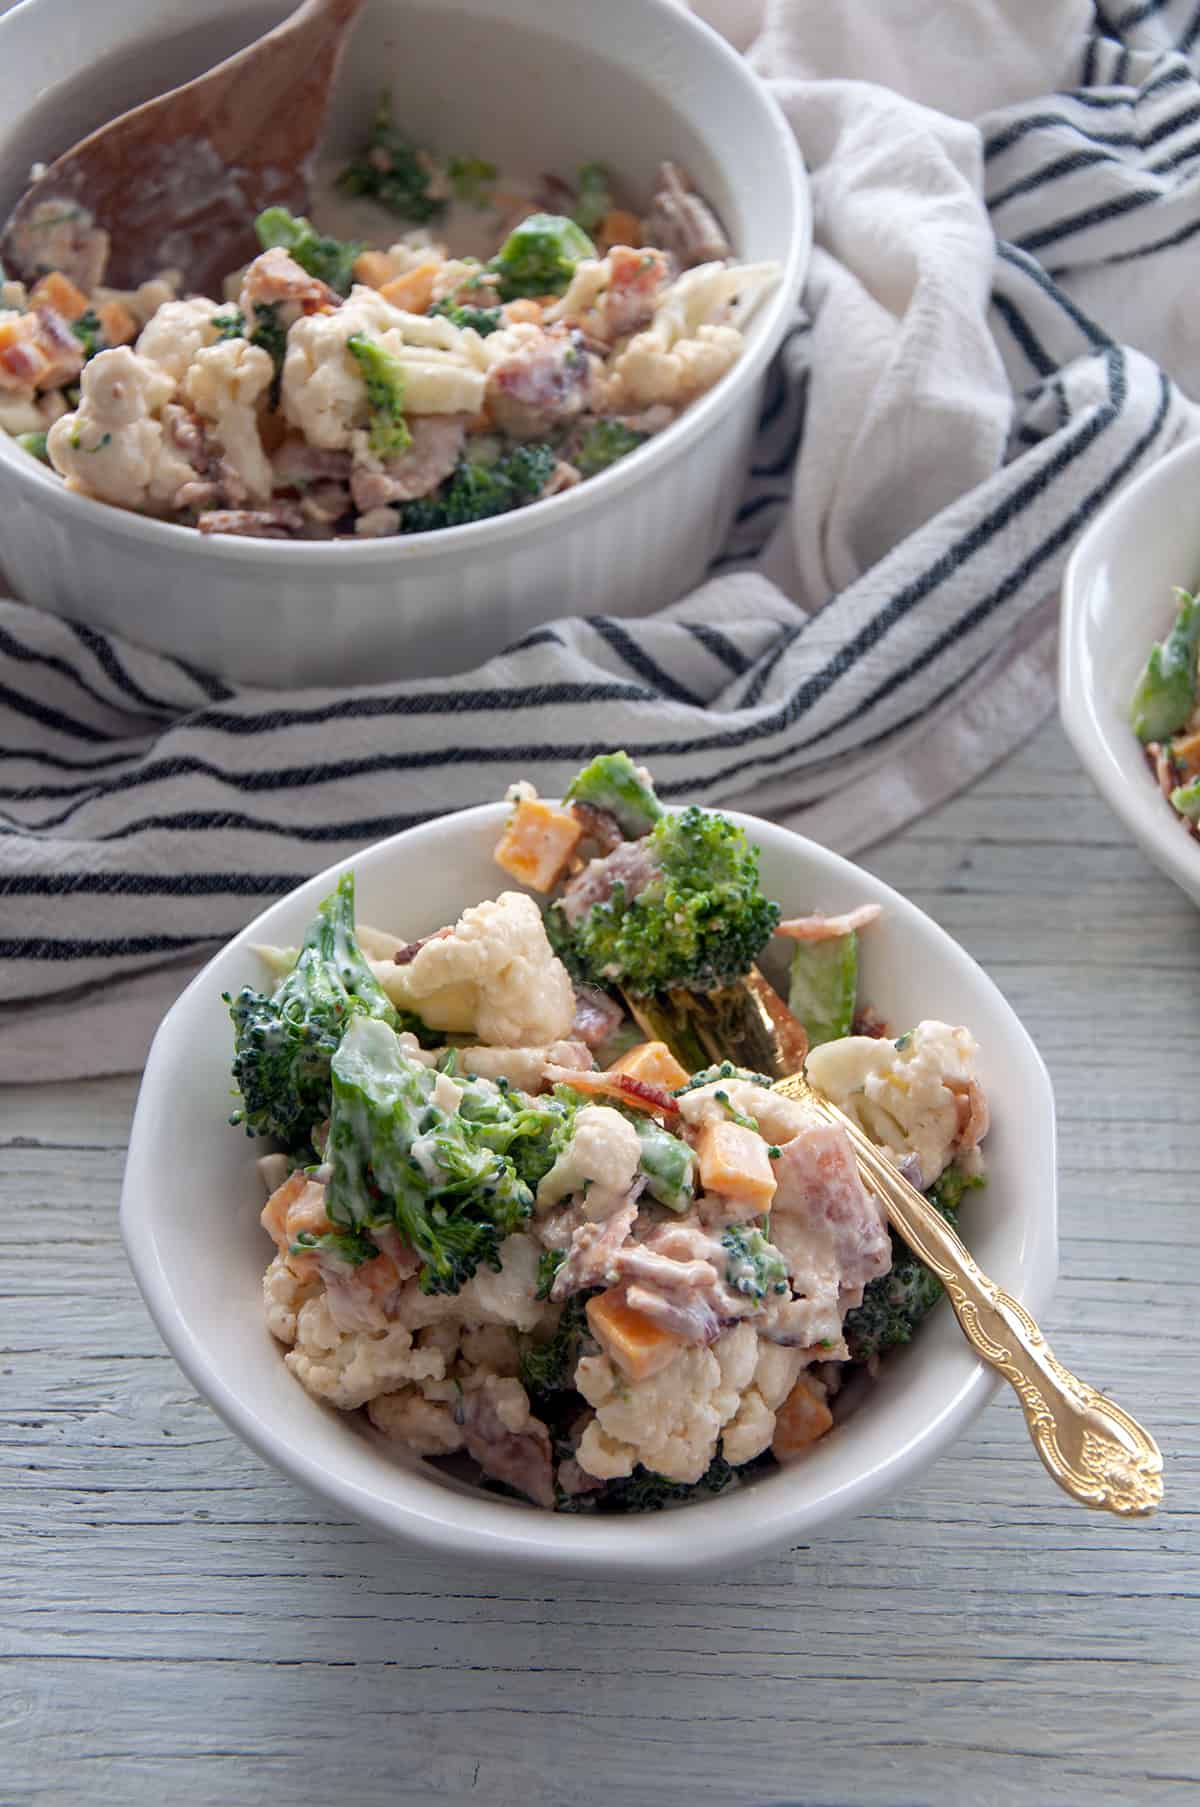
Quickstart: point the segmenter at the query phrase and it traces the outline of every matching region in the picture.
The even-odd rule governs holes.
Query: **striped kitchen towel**
[[[732,0],[708,1],[774,87],[813,173],[817,237],[806,295],[771,378],[755,454],[732,538],[701,590],[640,620],[567,619],[461,676],[332,692],[235,691],[199,671],[7,602],[0,615],[0,1078],[15,1080],[116,1071],[139,1064],[159,1015],[201,960],[267,902],[322,866],[432,813],[494,797],[518,774],[551,793],[595,750],[620,744],[651,765],[664,795],[769,811],[846,851],[868,844],[966,783],[1034,727],[1052,703],[1055,589],[1075,538],[1120,484],[1197,429],[1200,355],[1193,290],[1200,231],[1200,0],[1086,7],[1081,0],[949,0],[916,31],[867,0],[826,8],[769,0],[758,20]]]

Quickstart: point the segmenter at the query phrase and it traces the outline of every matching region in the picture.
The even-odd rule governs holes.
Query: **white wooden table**
[[[1166,1452],[1169,1504],[1152,1522],[1124,1524],[1072,1508],[1043,1474],[1007,1397],[911,1492],[810,1547],[689,1587],[513,1582],[432,1562],[335,1520],[242,1448],[191,1392],[155,1334],[127,1273],[117,1234],[117,1199],[135,1079],[7,1092],[0,1100],[0,1802],[102,1807],[371,1806],[485,1801],[495,1807],[586,1807],[615,1798],[635,1807],[884,1807],[1200,1801],[1199,1228],[1194,1127],[1200,1054],[1200,934],[1194,909],[1150,869],[1082,778],[1053,725],[986,781],[867,859],[953,932],[997,979],[1042,1046],[1057,1088],[1061,1136],[1062,1278],[1047,1324],[1063,1357],[1146,1417]]]

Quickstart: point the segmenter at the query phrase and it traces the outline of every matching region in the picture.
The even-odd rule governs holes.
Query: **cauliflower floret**
[[[437,1456],[455,1453],[463,1447],[463,1433],[448,1405],[427,1400],[418,1390],[408,1388],[382,1395],[368,1402],[368,1415],[372,1424],[383,1434],[404,1443],[422,1456]]]
[[[47,450],[51,463],[70,487],[120,506],[156,513],[169,511],[181,486],[195,479],[195,470],[167,440],[157,414],[174,393],[175,383],[167,372],[124,346],[100,352],[85,366],[80,379],[81,398],[78,410],[63,415],[48,429]]]
[[[637,1463],[672,1480],[691,1484],[699,1480],[712,1460],[722,1428],[736,1413],[741,1399],[739,1384],[749,1380],[754,1368],[756,1336],[751,1326],[740,1324],[710,1349],[688,1345],[667,1367],[639,1382],[630,1382],[615,1369],[606,1356],[582,1357],[576,1370],[576,1387],[597,1412],[581,1439],[576,1459],[586,1472],[602,1479],[630,1475]]]
[[[40,431],[47,423],[41,411],[41,407],[31,391],[6,395],[0,386],[0,430],[14,436],[23,433]]]
[[[346,1333],[338,1330],[323,1295],[304,1304],[298,1313],[296,1344],[284,1361],[309,1392],[343,1410],[352,1410],[383,1393],[395,1391],[402,1382],[426,1378],[439,1379],[444,1375],[444,1357],[438,1348],[414,1348],[411,1331],[398,1323],[379,1333],[356,1332]]]
[[[977,1163],[977,1141],[987,1128],[986,1111],[976,1071],[977,1043],[967,1029],[927,1020],[896,1041],[851,1035],[811,1050],[806,1069],[812,1081],[896,1161],[914,1155],[920,1170],[919,1185],[928,1188],[958,1152],[969,1167]]]
[[[276,1339],[290,1347],[296,1341],[298,1313],[303,1306],[320,1292],[322,1282],[316,1273],[298,1274],[283,1255],[277,1255],[265,1271],[262,1283],[265,1315],[268,1328]]]
[[[742,328],[759,299],[779,280],[776,265],[738,266],[711,263],[686,271],[664,294],[648,327],[631,338],[612,363],[607,409],[641,407],[656,403],[682,405],[713,385],[736,360],[742,350]]]
[[[538,1212],[544,1212],[569,1195],[586,1192],[585,1214],[597,1222],[609,1216],[631,1189],[640,1166],[641,1141],[632,1123],[611,1107],[587,1105],[577,1112],[570,1141],[538,1185],[536,1200]]]
[[[698,1127],[710,1118],[725,1122],[729,1116],[729,1106],[741,1114],[753,1118],[761,1135],[770,1142],[783,1144],[821,1119],[810,1107],[747,1079],[734,1077],[719,1079],[684,1093],[678,1100],[681,1114],[688,1125]]]
[[[256,406],[273,381],[274,365],[270,353],[239,338],[222,341],[198,351],[183,380],[184,395],[198,413],[212,422],[226,462],[240,480],[250,501],[265,501],[272,495],[273,470],[260,441]]]
[[[157,365],[168,374],[176,385],[183,381],[185,373],[200,351],[217,343],[220,330],[213,322],[213,318],[220,310],[218,304],[204,297],[192,297],[185,300],[169,300],[159,307],[142,330],[135,347],[138,356]]]
[[[519,1353],[518,1346],[508,1327],[497,1324],[488,1324],[467,1329],[462,1333],[461,1350],[463,1361],[470,1366],[488,1371],[502,1377],[517,1376],[519,1369]]]
[[[537,904],[525,894],[504,891],[498,899],[484,901],[466,910],[449,935],[429,939],[409,963],[378,971],[392,1003],[415,1012],[434,1029],[474,1034],[485,1044],[512,1047],[547,1044],[565,1037],[574,1019],[576,997],[568,973],[551,949]]]
[[[363,370],[346,345],[357,334],[373,339],[398,358],[403,366],[405,409],[413,414],[477,414],[483,402],[486,360],[479,335],[461,330],[444,318],[410,314],[391,306],[378,292],[357,284],[344,304],[332,313],[310,315],[298,320],[289,332],[282,382],[282,407],[286,419],[301,431],[310,444],[330,448],[354,449],[368,424],[370,410]]]
[[[722,1435],[722,1453],[731,1465],[739,1466],[757,1456],[771,1444],[775,1430],[777,1409],[789,1395],[806,1360],[806,1351],[770,1343],[760,1338],[751,1383],[745,1386],[736,1412],[726,1425]]]
[[[531,1236],[516,1232],[503,1240],[499,1245],[500,1272],[483,1264],[455,1297],[459,1304],[459,1317],[465,1323],[510,1325],[520,1330],[532,1330],[545,1312],[545,1304],[535,1298],[540,1249]]]

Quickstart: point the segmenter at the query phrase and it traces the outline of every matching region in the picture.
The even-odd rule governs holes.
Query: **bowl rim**
[[[581,509],[617,496],[685,452],[708,432],[710,422],[751,385],[778,350],[798,302],[812,244],[812,202],[804,160],[778,100],[737,51],[708,23],[672,0],[641,0],[658,14],[666,27],[701,45],[722,65],[720,80],[737,83],[751,104],[759,107],[765,128],[773,135],[772,181],[786,184],[790,200],[791,232],[779,258],[780,280],[753,315],[746,331],[753,336],[731,368],[660,433],[620,461],[576,486],[494,518],[420,534],[296,541],[201,533],[194,527],[141,514],[67,488],[62,479],[18,447],[14,437],[0,429],[0,457],[42,503],[165,551],[201,543],[205,555],[234,563],[258,558],[284,564],[345,556],[349,547],[358,565],[447,556],[530,536],[543,521],[549,529],[568,528]],[[0,46],[7,22],[25,9],[18,7],[0,19]]]
[[[1088,614],[1092,585],[1114,543],[1126,536],[1158,489],[1169,487],[1181,469],[1196,466],[1200,478],[1200,438],[1194,438],[1173,449],[1119,492],[1083,533],[1065,567],[1061,590],[1059,662],[1059,711],[1065,732],[1090,779],[1150,860],[1189,895],[1200,902],[1200,845],[1187,833],[1147,771],[1145,785],[1132,784],[1123,768],[1099,702],[1102,678],[1093,656]],[[1132,726],[1126,723],[1127,752],[1137,744]],[[1153,632],[1148,628],[1146,644],[1148,652]]]
[[[226,1383],[176,1305],[155,1234],[155,1179],[147,1120],[154,1110],[155,1061],[196,996],[212,991],[214,962],[270,936],[267,921],[305,896],[311,906],[347,870],[393,861],[399,846],[434,825],[498,826],[510,807],[503,802],[480,805],[401,832],[334,863],[269,906],[213,956],[164,1017],[148,1055],[130,1136],[120,1204],[120,1230],[134,1278],[163,1341],[192,1384],[231,1429],[268,1463],[329,1505],[385,1534],[437,1554],[532,1571],[627,1578],[678,1578],[702,1571],[720,1550],[728,1561],[731,1546],[748,1562],[867,1507],[935,1461],[979,1414],[1000,1378],[968,1349],[962,1377],[931,1420],[878,1464],[796,1501],[783,1488],[725,1495],[690,1510],[704,1520],[689,1519],[689,1537],[676,1536],[671,1513],[598,1520],[507,1509],[498,1520],[477,1510],[483,1495],[461,1495],[406,1472],[413,1501],[383,1500],[307,1453]],[[970,968],[972,980],[1007,1017],[1043,1099],[1048,1192],[1024,1228],[1021,1300],[1036,1317],[1044,1313],[1057,1279],[1056,1124],[1052,1083],[1034,1041],[992,979],[945,930],[915,904],[870,873],[789,829],[733,810],[726,814],[753,832],[767,828],[809,859],[815,854],[828,875],[862,884],[900,918],[919,917],[943,952]]]

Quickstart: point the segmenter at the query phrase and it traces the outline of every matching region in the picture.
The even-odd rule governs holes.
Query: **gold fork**
[[[777,1081],[772,1089],[809,1105],[849,1134],[864,1184],[880,1202],[891,1225],[942,1281],[966,1338],[977,1354],[1007,1379],[1018,1394],[1031,1437],[1046,1468],[1063,1489],[1081,1504],[1127,1517],[1152,1512],[1163,1497],[1162,1455],[1154,1439],[1122,1408],[1071,1373],[1053,1354],[1034,1320],[1019,1303],[984,1274],[954,1230],[866,1136],[857,1125],[798,1072]]]

